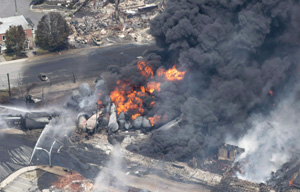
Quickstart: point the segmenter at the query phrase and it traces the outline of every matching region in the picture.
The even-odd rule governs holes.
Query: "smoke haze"
[[[299,126],[299,120],[298,115],[300,111],[299,98],[292,96],[281,102],[275,110],[274,110],[266,117],[262,115],[256,115],[249,119],[252,125],[252,127],[236,144],[246,149],[244,154],[236,161],[241,161],[243,172],[237,176],[251,181],[262,182],[270,178],[272,172],[274,172],[281,167],[284,163],[289,161],[292,157],[299,157],[299,145],[300,143],[298,138],[300,133]],[[247,163],[243,163],[244,160]]]
[[[94,185],[94,192],[103,192],[110,191],[110,186],[114,186],[114,187],[123,191],[127,191],[128,190],[126,186],[125,187],[126,181],[126,176],[122,167],[124,167],[123,156],[120,146],[115,146],[112,152],[110,159],[107,164],[107,168],[103,168],[99,173],[99,174],[95,180]]]

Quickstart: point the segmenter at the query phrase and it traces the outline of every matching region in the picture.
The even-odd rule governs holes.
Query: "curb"
[[[23,58],[25,59],[20,59],[8,61],[0,62],[0,65],[4,65],[12,63],[20,62],[28,60],[28,58]]]

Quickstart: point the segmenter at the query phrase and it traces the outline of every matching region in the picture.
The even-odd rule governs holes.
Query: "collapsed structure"
[[[69,19],[70,25],[74,33],[69,38],[69,43],[74,46],[81,46],[86,44],[99,45],[103,44],[120,43],[132,42],[145,43],[153,42],[153,37],[148,32],[150,26],[149,21],[163,11],[164,2],[157,0],[151,4],[146,1],[136,1],[126,0],[120,2],[118,6],[118,18],[114,15],[116,10],[115,4],[109,3],[109,1],[101,1],[96,3],[92,1],[77,14],[80,16],[83,12],[85,16],[81,17],[76,16]]]

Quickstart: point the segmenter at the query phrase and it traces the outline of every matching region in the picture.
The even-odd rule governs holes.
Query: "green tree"
[[[66,21],[59,13],[52,12],[48,14],[43,16],[39,22],[37,27],[36,36],[36,41],[37,45],[46,50],[53,51],[60,50],[66,48],[68,44],[67,40],[68,36],[72,33]]]
[[[7,53],[11,53],[13,52],[17,54],[18,54],[24,49],[24,45],[26,37],[26,35],[24,31],[22,26],[20,25],[18,26],[11,26],[6,32],[6,42],[5,40],[7,50],[6,51]]]

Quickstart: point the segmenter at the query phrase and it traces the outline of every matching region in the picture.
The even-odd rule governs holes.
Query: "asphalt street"
[[[15,5],[15,1],[13,0],[1,0],[0,13],[0,17],[8,17],[16,15],[22,15],[26,18],[30,18],[30,20],[34,23],[34,27],[35,29],[38,23],[38,22],[44,14],[30,11],[30,4],[31,0],[16,0],[17,7],[17,11],[16,12]]]
[[[55,53],[51,56],[45,56],[28,59],[17,60],[12,62],[0,63],[0,89],[7,89],[7,73],[9,73],[12,86],[17,86],[20,81],[24,84],[31,83],[39,83],[40,81],[37,77],[39,73],[45,73],[51,82],[55,82],[72,81],[73,72],[77,78],[96,77],[106,70],[108,66],[112,65],[123,66],[135,60],[137,56],[142,55],[145,50],[155,48],[155,45],[140,45],[126,44],[122,45],[105,47],[98,47],[66,51],[61,54]]]

